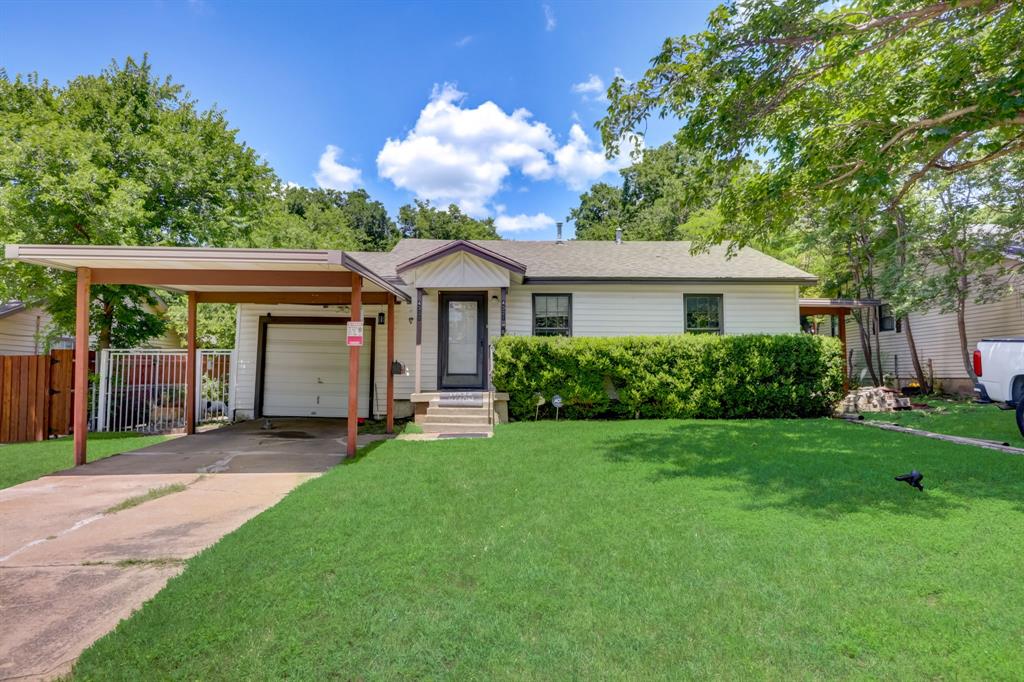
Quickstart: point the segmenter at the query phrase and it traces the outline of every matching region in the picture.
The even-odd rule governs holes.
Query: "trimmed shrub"
[[[563,397],[562,415],[571,418],[792,418],[827,416],[842,396],[842,352],[838,339],[805,334],[742,336],[692,335],[602,338],[592,337],[502,337],[494,350],[493,382],[496,390],[509,393],[509,414],[516,419],[533,419],[538,392],[549,401],[540,409],[543,416],[554,416],[550,398],[557,393]]]

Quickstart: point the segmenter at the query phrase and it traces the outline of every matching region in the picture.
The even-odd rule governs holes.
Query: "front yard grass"
[[[993,404],[983,405],[977,404],[968,399],[932,397],[924,399],[912,398],[913,403],[923,402],[934,408],[927,410],[913,410],[894,413],[864,413],[865,418],[896,423],[902,426],[938,433],[1004,442],[1016,447],[1024,448],[1024,438],[1017,427],[1014,411],[1001,410]]]
[[[74,670],[77,679],[361,679],[406,678],[488,679],[832,679],[1019,679],[1024,653],[1024,458],[827,420],[803,421],[655,421],[528,423],[499,426],[492,440],[389,441],[299,487],[279,503],[196,557],[155,598],[84,653]],[[914,467],[925,473],[923,494],[891,478]]]
[[[70,468],[74,465],[73,439],[69,436],[45,441],[0,445],[0,489],[8,487],[52,473]],[[167,439],[164,435],[141,436],[133,433],[97,433],[88,435],[87,461],[91,462],[113,455],[149,446]]]

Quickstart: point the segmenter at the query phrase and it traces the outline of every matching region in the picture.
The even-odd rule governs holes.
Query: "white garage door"
[[[268,324],[266,331],[262,412],[266,416],[280,416],[348,417],[348,348],[345,342],[345,325],[332,325]],[[368,333],[360,354],[358,417],[369,417],[370,361],[370,335]]]

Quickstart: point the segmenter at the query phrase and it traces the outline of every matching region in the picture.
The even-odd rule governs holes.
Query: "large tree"
[[[0,241],[7,243],[210,246],[234,243],[265,216],[275,179],[272,171],[239,139],[220,109],[202,110],[180,85],[154,75],[148,60],[127,59],[104,70],[98,75],[77,77],[61,88],[31,75],[9,79],[0,73]],[[166,323],[151,292],[137,287],[96,286],[94,290],[91,326],[100,347],[135,345],[163,332]],[[63,328],[70,329],[73,318],[74,288],[70,273],[5,262],[0,270],[0,297],[41,301]]]
[[[721,204],[725,220],[721,236],[748,243],[770,232],[787,230],[806,206],[851,202],[864,206],[896,207],[919,181],[930,175],[955,175],[1024,149],[1024,53],[1019,44],[1024,31],[1024,4],[1010,0],[967,0],[926,3],[909,0],[855,0],[838,3],[822,0],[733,0],[712,11],[705,32],[667,40],[642,78],[633,84],[618,78],[609,89],[610,108],[599,126],[610,154],[615,152],[622,139],[640,133],[648,116],[677,117],[681,125],[677,141],[702,161],[698,171],[708,177],[721,177],[756,159],[757,170],[731,181]]]
[[[621,188],[605,183],[595,183],[589,190],[582,193],[579,198],[579,205],[571,209],[567,220],[574,223],[576,240],[613,240],[617,228],[625,229],[628,225],[624,219],[623,197]]]
[[[446,211],[434,207],[429,201],[416,199],[414,204],[402,206],[399,212],[399,227],[403,236],[409,238],[438,239],[450,240],[459,239],[472,239],[479,240],[500,239],[495,227],[493,218],[478,220],[464,213],[455,204],[449,205]]]
[[[336,190],[312,189],[301,187],[291,187],[277,191],[279,200],[274,202],[264,219],[247,234],[239,234],[235,245],[262,248],[297,248],[359,250],[363,249],[366,239],[365,235],[353,227],[343,206],[346,200],[345,194]]]
[[[398,230],[383,205],[371,199],[364,190],[345,192],[292,186],[275,190],[275,197],[262,219],[252,230],[238,235],[231,245],[242,247],[267,248],[292,248],[358,250],[386,250],[397,241]],[[224,304],[206,304],[199,307],[197,323],[200,345],[205,347],[232,348],[235,340],[235,306]],[[187,311],[185,297],[177,297],[171,300],[167,316],[168,321],[181,338],[185,338]]]
[[[716,206],[721,187],[695,171],[699,165],[692,155],[681,149],[673,140],[656,148],[648,148],[634,163],[620,171],[623,181],[622,188],[598,182],[580,196],[579,205],[571,210],[568,220],[574,222],[576,239],[609,240],[614,239],[616,228],[622,228],[626,239],[637,241],[703,240],[705,235],[716,232],[720,219]]]

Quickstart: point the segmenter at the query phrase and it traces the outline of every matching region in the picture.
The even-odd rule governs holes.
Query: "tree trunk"
[[[960,274],[957,279],[956,302],[957,325],[960,344],[961,356],[965,372],[972,382],[977,383],[977,377],[974,372],[972,360],[969,353],[966,331],[966,305],[969,297],[970,281],[967,274],[966,255],[962,250],[954,247],[952,256]]]
[[[882,354],[880,344],[880,308],[875,306],[872,310],[872,316],[874,333],[873,337],[875,344],[875,356],[877,360],[877,366],[879,382],[877,385],[880,386],[884,384],[884,377],[885,373]]]
[[[111,333],[113,317],[113,306],[109,303],[103,302],[101,313],[101,322],[97,339],[97,350],[104,350],[109,348],[111,343]]]
[[[866,366],[871,376],[872,382],[874,386],[879,386],[880,384],[878,375],[875,370],[870,340],[869,332],[865,327],[863,318],[863,314],[859,315],[854,315],[854,319],[857,321],[862,351]]]
[[[966,295],[962,292],[957,295],[957,325],[959,337],[961,354],[964,367],[968,377],[974,382],[977,382],[977,377],[974,372],[971,358],[968,349],[966,330],[965,310],[966,306]]]
[[[908,311],[902,318],[902,324],[917,381],[923,393],[929,393],[931,389],[928,383],[922,367],[913,334]],[[896,219],[898,246],[898,254],[901,273],[905,272],[906,262],[906,242],[905,215],[902,208],[896,210]]]
[[[917,380],[922,392],[926,393],[930,392],[931,388],[928,384],[923,368],[920,361],[912,331],[909,316],[905,316],[902,320],[902,323],[914,370]]]

